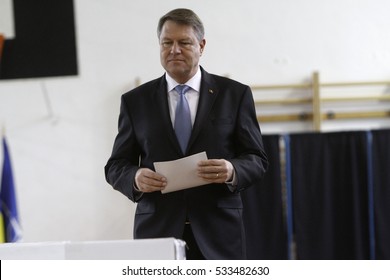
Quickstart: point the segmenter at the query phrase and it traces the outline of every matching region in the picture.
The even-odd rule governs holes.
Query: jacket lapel
[[[196,117],[193,128],[190,140],[187,149],[188,150],[194,142],[196,138],[201,130],[206,118],[207,118],[217,97],[219,90],[213,78],[201,67],[202,74],[202,78],[200,91],[199,102]]]
[[[166,80],[164,74],[161,79],[158,87],[155,93],[155,98],[152,100],[156,100],[155,104],[156,108],[156,112],[159,118],[160,118],[161,126],[166,128],[166,134],[169,139],[173,144],[173,145],[178,152],[182,153],[180,146],[173,128],[172,123],[170,116],[168,100],[167,93],[167,87]]]
[[[208,116],[217,97],[219,90],[212,76],[208,73],[201,67],[202,77],[199,100],[196,117],[189,142],[187,147],[187,151],[190,149],[196,138],[201,130],[204,123]],[[170,116],[167,94],[167,86],[165,76],[162,76],[158,87],[155,93],[156,107],[159,116],[161,116],[161,125],[167,128],[167,136],[173,144],[178,153],[182,154],[182,152],[174,130],[172,124]]]

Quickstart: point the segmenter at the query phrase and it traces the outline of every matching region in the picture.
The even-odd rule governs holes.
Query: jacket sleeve
[[[118,133],[115,139],[111,155],[105,167],[105,176],[108,183],[116,190],[120,192],[134,202],[140,198],[139,193],[134,188],[135,175],[139,167],[140,149],[136,141],[132,122],[124,94],[121,99],[121,104],[118,125]]]
[[[247,85],[239,105],[235,135],[235,140],[237,151],[237,156],[230,161],[234,166],[237,178],[237,186],[236,191],[241,191],[246,188],[259,182],[263,177],[268,167],[268,160],[263,145],[261,132],[257,118],[252,92]]]

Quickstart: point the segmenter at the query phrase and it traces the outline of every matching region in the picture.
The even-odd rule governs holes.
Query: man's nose
[[[181,48],[178,42],[174,42],[172,45],[171,49],[171,53],[179,53],[181,52]]]

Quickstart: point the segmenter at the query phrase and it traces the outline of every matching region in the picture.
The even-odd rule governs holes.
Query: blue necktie
[[[174,88],[179,94],[179,99],[176,107],[175,118],[174,129],[181,148],[183,153],[185,153],[191,133],[192,129],[191,115],[189,105],[187,100],[185,94],[191,87],[184,85],[179,85]]]

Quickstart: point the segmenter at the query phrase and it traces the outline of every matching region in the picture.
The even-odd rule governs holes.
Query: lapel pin
[[[209,93],[211,94],[215,92],[211,89],[209,89]]]

